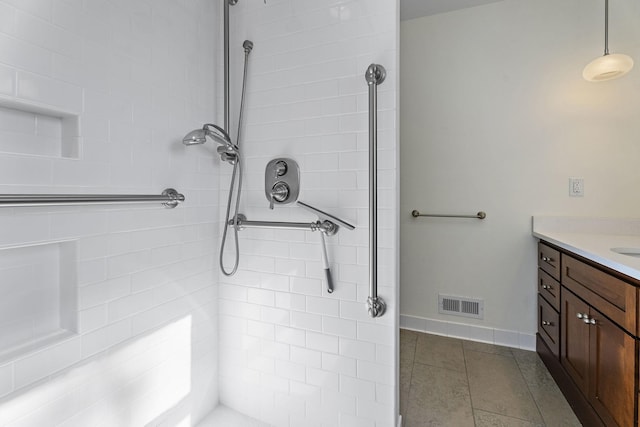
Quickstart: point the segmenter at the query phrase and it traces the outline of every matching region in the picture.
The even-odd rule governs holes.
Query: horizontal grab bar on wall
[[[247,228],[260,228],[285,229],[315,231],[320,231],[328,235],[332,235],[336,233],[339,227],[333,222],[328,220],[322,221],[317,221],[308,223],[304,222],[288,222],[266,221],[253,221],[247,220],[245,216],[239,213],[237,220],[237,226],[239,230]],[[233,218],[229,220],[229,225],[234,226],[236,225]]]
[[[50,206],[71,205],[104,204],[131,204],[160,203],[167,208],[174,208],[181,202],[185,201],[185,196],[174,189],[169,188],[164,190],[161,195],[136,195],[122,194],[118,195],[102,194],[10,194],[0,195],[0,207],[17,207],[40,206],[46,205]]]
[[[430,217],[453,218],[464,218],[481,219],[485,219],[487,215],[483,210],[474,215],[468,215],[446,214],[421,214],[418,210],[414,210],[410,213],[414,218],[421,217]]]

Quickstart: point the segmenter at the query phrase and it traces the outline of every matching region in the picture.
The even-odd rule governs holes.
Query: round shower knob
[[[270,204],[269,209],[273,209],[275,202],[282,203],[286,201],[289,197],[290,191],[289,186],[281,181],[274,184],[271,191],[270,198]]]

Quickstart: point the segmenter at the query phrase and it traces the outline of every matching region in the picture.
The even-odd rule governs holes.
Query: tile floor
[[[203,420],[197,424],[197,427],[269,427],[269,425],[260,421],[241,414],[223,405],[219,405]]]
[[[533,426],[556,427],[568,427],[581,425],[544,365],[535,352],[521,350],[404,330],[400,332],[400,410],[403,417],[403,427],[447,426],[456,427],[487,427],[491,426],[508,427],[528,427]]]

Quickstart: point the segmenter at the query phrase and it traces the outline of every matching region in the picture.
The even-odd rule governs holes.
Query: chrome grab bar
[[[485,219],[487,215],[484,211],[480,211],[474,215],[467,215],[445,214],[422,214],[417,210],[413,210],[411,213],[412,217],[416,218],[419,217],[429,217],[452,218],[466,218],[481,219]]]
[[[249,221],[244,214],[237,214],[237,221],[233,218],[229,219],[228,225],[236,227],[238,231],[247,228],[293,229],[294,230],[321,231],[321,255],[327,283],[327,289],[328,293],[332,293],[334,289],[332,276],[329,265],[325,239],[324,235],[331,236],[336,234],[341,226],[349,230],[355,229],[355,226],[333,215],[302,202],[298,201],[297,205],[317,215],[319,219],[317,221],[308,223],[296,222],[256,221]]]
[[[377,86],[385,81],[386,71],[383,66],[376,64],[370,64],[365,73],[365,79],[368,85],[369,103],[369,269],[369,276],[370,292],[367,302],[367,307],[369,315],[374,318],[382,316],[386,310],[386,305],[383,299],[378,296],[377,291]]]
[[[99,204],[125,204],[160,203],[167,208],[174,208],[181,202],[185,201],[185,196],[174,189],[168,188],[163,191],[161,195],[137,195],[121,194],[117,195],[103,194],[10,194],[0,195],[0,207],[20,207],[39,206],[46,205],[51,206],[74,205]]]
[[[333,222],[328,220],[311,222],[310,223],[300,222],[289,222],[267,221],[253,221],[247,220],[245,215],[241,214],[237,215],[237,224],[232,217],[228,223],[231,226],[237,226],[239,231],[240,230],[247,228],[289,229],[296,230],[320,231],[327,235],[333,235],[337,232],[339,227]]]

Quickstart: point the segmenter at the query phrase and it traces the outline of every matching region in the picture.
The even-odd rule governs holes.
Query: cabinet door
[[[589,306],[565,288],[563,287],[561,294],[562,307],[561,310],[561,322],[563,327],[561,329],[561,363],[567,372],[585,396],[588,396],[589,376],[589,325],[584,322],[584,317],[589,315]]]
[[[635,375],[635,340],[616,325],[596,310],[591,308],[591,319],[596,322],[589,327],[590,331],[590,360],[589,399],[596,410],[607,426],[633,426],[635,412],[634,403],[635,391],[634,387]]]

